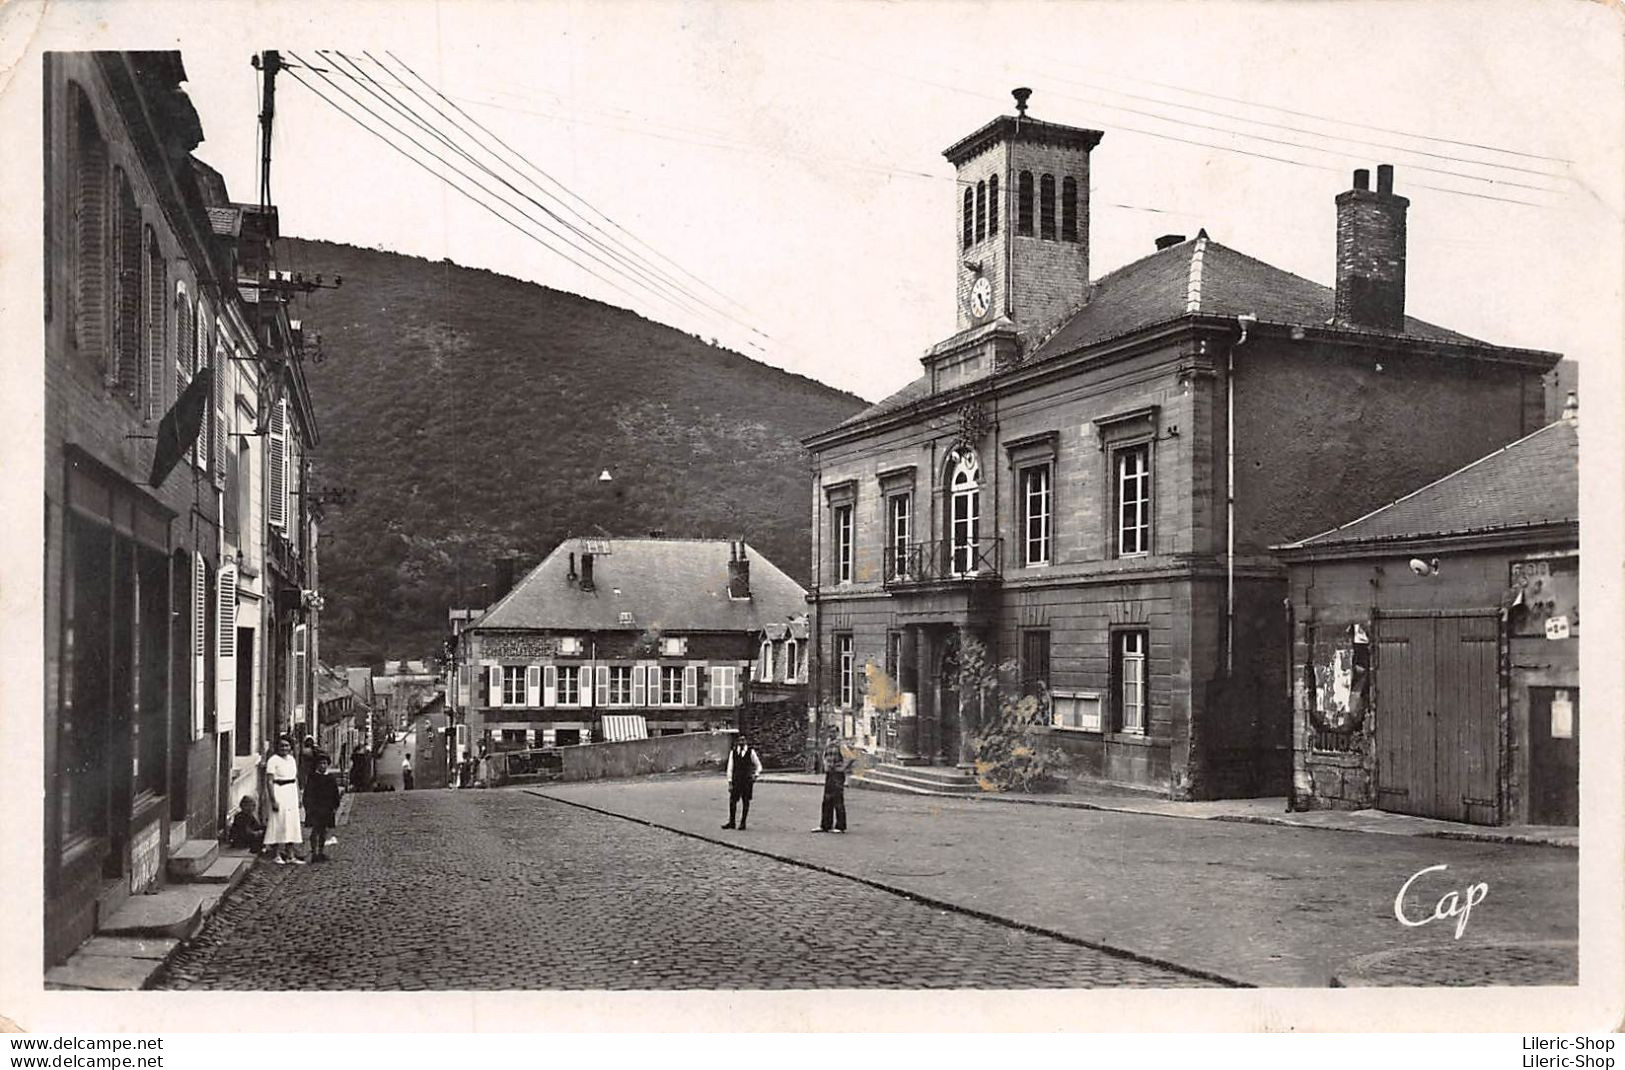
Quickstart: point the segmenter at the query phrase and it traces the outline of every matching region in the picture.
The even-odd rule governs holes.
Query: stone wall
[[[658,737],[610,743],[596,743],[560,749],[563,780],[571,781],[623,778],[660,773],[706,770],[721,771],[734,733],[723,731]]]

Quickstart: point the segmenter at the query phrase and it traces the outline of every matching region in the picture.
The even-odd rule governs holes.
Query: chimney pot
[[[1356,169],[1353,173],[1353,188],[1360,190],[1368,190],[1370,187],[1370,173],[1368,169]]]
[[[1365,169],[1356,170],[1354,188],[1337,196],[1335,318],[1337,325],[1396,332],[1404,331],[1406,239],[1408,199],[1392,194],[1392,166],[1384,164],[1378,168],[1378,189],[1375,196],[1367,190],[1369,175]]]
[[[1157,250],[1163,250],[1182,243],[1186,240],[1186,236],[1182,234],[1166,234],[1155,239],[1155,245]]]
[[[1377,167],[1377,193],[1391,195],[1393,191],[1393,185],[1394,169],[1392,165],[1382,164]]]

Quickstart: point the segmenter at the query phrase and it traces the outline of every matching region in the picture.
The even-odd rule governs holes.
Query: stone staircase
[[[123,896],[108,901],[105,912],[98,911],[97,933],[63,963],[46,971],[46,989],[119,991],[142,989],[179,945],[196,934],[230,888],[247,873],[255,858],[245,850],[225,849],[215,840],[187,840],[171,853],[166,869],[168,882],[151,893]]]
[[[850,786],[872,790],[918,795],[974,797],[984,793],[975,775],[951,767],[913,766],[883,764],[866,768],[854,774],[848,781]]]

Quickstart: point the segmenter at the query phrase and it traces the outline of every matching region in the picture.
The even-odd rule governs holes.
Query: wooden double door
[[[1501,819],[1500,786],[1503,748],[1500,712],[1499,617],[1487,615],[1383,617],[1375,623],[1376,653],[1374,668],[1378,785],[1377,806],[1386,811],[1481,824],[1497,824]]]

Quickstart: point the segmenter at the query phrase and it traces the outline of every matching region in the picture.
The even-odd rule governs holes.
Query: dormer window
[[[1018,177],[1018,235],[1029,236],[1033,235],[1033,204],[1034,198],[1033,177],[1030,171],[1022,171]]]
[[[1056,236],[1055,201],[1055,184],[1053,175],[1045,174],[1040,181],[1040,236],[1047,240],[1054,240]]]
[[[762,682],[772,682],[774,673],[772,640],[764,638],[760,644],[757,662],[757,681]]]

